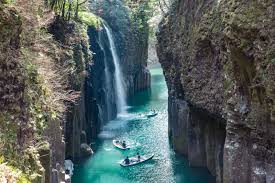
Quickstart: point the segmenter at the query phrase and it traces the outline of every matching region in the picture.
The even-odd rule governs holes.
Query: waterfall
[[[111,109],[112,111],[110,101],[111,99],[109,95],[109,92],[111,92],[111,77],[107,62],[105,50],[103,45],[102,36],[103,36],[102,32],[99,32],[99,39],[98,41],[100,48],[104,54],[104,64],[105,66],[104,71],[105,81],[105,85],[107,90],[105,94],[107,111],[107,119],[106,119],[107,121],[111,119]]]
[[[113,59],[114,64],[115,68],[115,78],[116,96],[116,101],[118,113],[124,113],[127,111],[125,110],[126,104],[126,98],[124,84],[123,75],[120,68],[120,60],[117,54],[117,51],[114,43],[114,39],[111,31],[109,27],[103,23],[103,25],[106,31],[110,45],[110,48]]]

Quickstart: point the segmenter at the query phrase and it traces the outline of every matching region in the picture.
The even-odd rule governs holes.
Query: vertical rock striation
[[[74,66],[74,71],[68,75],[67,81],[72,93],[76,93],[66,102],[67,110],[63,124],[66,145],[66,158],[74,160],[78,158],[87,156],[93,154],[92,150],[88,144],[90,144],[94,133],[93,128],[97,120],[96,115],[97,115],[97,111],[93,101],[93,93],[86,90],[87,86],[86,81],[89,75],[86,70],[87,66],[92,63],[92,57],[89,48],[88,39],[81,35],[81,27],[77,27],[76,24],[66,22],[58,17],[55,20],[49,27],[49,31],[59,43],[65,45],[64,52],[60,56],[60,61]],[[57,146],[61,144],[57,140]],[[59,150],[59,152],[64,152],[64,150]]]
[[[115,69],[106,30],[100,28],[96,26],[89,26],[87,31],[89,38],[89,42],[81,37],[80,32],[85,30],[81,30],[73,23],[67,23],[57,18],[49,28],[49,32],[53,34],[55,39],[63,45],[66,45],[65,52],[60,59],[75,66],[76,66],[76,74],[72,74],[69,78],[69,87],[80,95],[73,101],[68,101],[67,106],[69,106],[64,122],[65,126],[66,157],[73,160],[89,155],[93,152],[90,147],[92,140],[96,138],[102,127],[110,120],[115,118],[117,114],[116,103],[116,93],[114,77],[114,73]],[[146,68],[147,50],[147,43],[148,33],[143,34],[133,25],[123,4],[116,6],[116,2],[110,2],[110,7],[119,11],[125,11],[127,19],[123,19],[118,12],[111,14],[101,15],[110,25],[115,37],[115,42],[121,62],[124,78],[123,78],[127,91],[127,95],[131,95],[136,92],[150,87],[150,76],[149,72]],[[130,25],[130,30],[123,26],[119,26],[121,21]],[[142,35],[142,39],[137,38]],[[92,57],[90,51],[94,53]]]
[[[274,170],[275,166],[275,151],[274,100],[275,78],[274,9],[274,4],[271,0],[265,1],[220,1],[202,0],[198,1],[182,0],[177,0],[159,26],[158,39],[158,55],[163,68],[169,91],[169,133],[176,151],[189,157],[191,165],[207,167],[216,178],[217,182],[275,182]]]
[[[133,95],[138,91],[146,89],[150,87],[150,74],[146,67],[147,65],[147,54],[148,26],[146,23],[141,31],[129,17],[130,12],[121,1],[104,1],[91,5],[94,12],[101,12],[97,14],[104,19],[105,23],[109,26],[112,31],[117,52],[120,62],[120,66],[124,76],[122,79],[125,86],[127,96]],[[93,97],[87,100],[93,103],[93,108],[97,110],[96,121],[93,131],[97,134],[105,123],[106,123],[110,120],[115,118],[117,114],[116,101],[115,72],[115,68],[112,55],[110,48],[110,43],[108,39],[106,30],[103,26],[95,27],[91,26],[88,28],[88,32],[90,43],[90,50],[94,53],[93,58],[93,64],[89,65],[87,69],[90,76],[86,81],[86,92],[93,93]]]
[[[66,136],[66,157],[73,159],[77,159],[90,154],[89,144],[97,135],[103,126],[110,120],[115,118],[117,114],[116,102],[116,90],[114,76],[115,69],[109,42],[106,31],[103,27],[93,26],[89,26],[87,31],[89,38],[89,44],[82,40],[76,39],[78,37],[72,33],[77,31],[73,25],[69,25],[63,26],[56,23],[53,26],[54,34],[61,42],[66,37],[72,37],[72,41],[68,44],[73,48],[73,57],[66,58],[78,66],[82,64],[82,71],[85,70],[85,78],[76,83],[72,77],[71,85],[74,90],[79,92],[80,96],[75,103],[69,104],[70,108],[66,118],[66,128],[65,132]],[[147,23],[144,27],[144,30],[139,30],[129,17],[129,13],[122,4],[116,5],[120,1],[110,2],[109,9],[123,12],[123,18],[119,12],[101,15],[110,26],[113,32],[116,45],[124,78],[123,79],[128,96],[132,95],[136,92],[150,87],[150,74],[146,67],[147,61],[147,50],[148,28]],[[93,58],[89,55],[89,51],[93,51]],[[130,27],[124,27],[126,23]],[[109,3],[107,1],[103,3]]]
[[[65,20],[42,6],[42,1],[31,2],[25,1],[12,2],[6,1],[0,1],[0,91],[0,159],[5,158],[10,161],[8,165],[15,169],[19,169],[33,182],[58,182],[65,181],[64,163],[65,157],[74,160],[92,154],[91,143],[106,122],[115,118],[117,114],[114,82],[113,78],[114,72],[114,67],[110,50],[110,46],[105,31],[100,31],[90,27],[88,31],[90,38],[90,43],[86,34],[87,26],[78,22]],[[121,62],[127,94],[131,95],[140,90],[150,87],[150,74],[146,68],[148,28],[146,24],[141,31],[132,21],[124,6],[116,6],[116,2],[106,2],[112,4],[111,8],[124,11],[126,19],[122,18],[120,14],[107,14],[106,21],[111,22],[111,27],[115,35],[115,40]],[[121,17],[126,25],[120,26]],[[92,60],[91,50],[95,53]]]
[[[132,10],[125,5],[125,3],[118,0],[115,1],[109,1],[99,2],[92,4],[93,10],[108,23],[114,34],[115,43],[117,47],[118,55],[120,57],[121,63],[122,71],[124,75],[124,80],[128,96],[132,95],[139,91],[146,89],[150,87],[150,74],[147,68],[148,48],[148,44],[149,28],[147,22],[143,22],[142,25],[138,25],[130,16]]]
[[[100,31],[93,27],[89,27],[88,33],[90,40],[90,49],[95,53],[93,58],[94,64],[89,67],[89,72],[93,75],[87,80],[89,84],[87,87],[96,95],[94,99],[96,103],[95,104],[98,109],[98,117],[97,128],[96,126],[98,132],[104,124],[105,124],[110,120],[115,118],[117,113],[116,104],[116,94],[114,72],[114,65],[112,59],[112,54],[110,48],[110,46],[105,30],[103,29]]]

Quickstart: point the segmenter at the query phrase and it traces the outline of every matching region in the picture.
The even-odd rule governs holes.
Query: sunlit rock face
[[[89,50],[89,44],[87,39],[83,37],[79,29],[75,24],[67,22],[57,17],[54,22],[49,26],[48,30],[59,43],[67,45],[70,49],[62,59],[65,63],[75,64],[79,72],[79,77],[73,74],[70,75],[68,83],[72,89],[79,93],[76,98],[66,102],[67,110],[61,123],[64,129],[59,127],[57,122],[52,122],[50,126],[49,132],[53,138],[52,147],[54,147],[55,159],[62,159],[62,164],[58,162],[60,165],[64,164],[64,158],[69,159],[74,161],[79,158],[87,156],[92,154],[92,150],[87,147],[91,143],[92,139],[96,133],[93,127],[97,121],[97,111],[96,104],[94,101],[94,93],[86,90],[87,86],[86,81],[90,74],[84,70],[88,65],[92,64],[92,56]],[[65,145],[63,141],[65,138]]]
[[[185,0],[178,0],[173,5],[170,11],[159,26],[158,39],[158,54],[166,79],[169,91],[169,130],[175,150],[188,156],[192,166],[207,166],[211,173],[216,176],[217,182],[275,182],[275,130],[274,107],[275,76],[274,7],[271,0],[263,1],[217,1],[203,0],[197,1]]]

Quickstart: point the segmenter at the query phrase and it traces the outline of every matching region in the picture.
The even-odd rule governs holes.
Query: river
[[[72,183],[211,183],[216,181],[205,168],[190,168],[187,159],[175,154],[170,145],[168,138],[168,127],[167,100],[168,98],[167,89],[162,70],[158,65],[150,69],[152,77],[151,89],[137,94],[128,100],[128,114],[119,117],[115,120],[109,122],[103,129],[93,147],[95,154],[91,157],[82,161],[75,165],[75,170],[72,179]],[[145,163],[136,166],[123,168],[117,163],[128,155],[130,157],[136,155],[137,152],[144,154],[154,153],[155,155],[153,159]],[[129,150],[122,151],[115,148],[112,143],[112,138],[124,139],[134,147]],[[148,119],[140,115],[149,111],[151,109],[155,109],[159,112],[156,117]]]

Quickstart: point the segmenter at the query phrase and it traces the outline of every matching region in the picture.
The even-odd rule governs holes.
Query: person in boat
[[[124,159],[125,164],[130,164],[130,161],[128,155],[125,160]]]
[[[125,148],[126,148],[126,142],[124,140],[122,143],[122,147]]]
[[[141,158],[139,153],[137,153],[137,160],[140,161],[140,157]]]
[[[65,172],[65,174],[69,175],[70,174],[70,170],[66,169]]]

